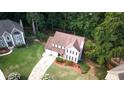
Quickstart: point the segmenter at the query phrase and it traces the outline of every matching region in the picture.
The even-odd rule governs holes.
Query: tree
[[[121,49],[124,47],[123,40],[124,42],[124,34],[122,30],[124,29],[124,22],[123,24],[124,18],[124,14],[122,13],[106,13],[106,16],[104,21],[97,27],[95,32],[94,33],[94,38],[96,45],[95,51],[94,55],[96,55],[96,61],[101,64],[107,62],[109,62],[112,57],[113,57],[113,53],[114,53],[116,52],[111,52],[115,49],[119,47],[123,47],[119,49],[119,51],[115,51],[120,53],[120,50]],[[122,51],[124,50],[121,50],[121,52]],[[119,36],[121,37],[118,37]]]
[[[34,21],[36,25],[37,31],[44,30],[46,28],[45,23],[44,15],[42,13],[38,12],[32,12],[34,13],[28,12],[26,16],[27,20],[29,24],[32,24],[32,19]]]

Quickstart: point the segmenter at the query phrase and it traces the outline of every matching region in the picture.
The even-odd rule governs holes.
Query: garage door
[[[51,55],[57,57],[58,55],[58,53],[47,49],[45,51],[46,54]]]

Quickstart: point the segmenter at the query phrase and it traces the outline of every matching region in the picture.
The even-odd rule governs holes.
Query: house
[[[64,59],[72,61],[76,63],[81,59],[81,57],[83,49],[85,38],[83,37],[78,36],[69,34],[56,31],[53,37],[50,36],[46,44],[45,49],[46,54],[52,55],[57,57],[58,56],[62,56]]]
[[[11,46],[11,48],[25,44],[24,33],[23,34],[23,30],[24,32],[23,27],[21,27],[19,23],[9,20],[0,20],[0,47],[6,47],[10,48]]]
[[[120,65],[108,71],[108,72],[105,78],[107,80],[124,80],[124,64],[120,64]]]

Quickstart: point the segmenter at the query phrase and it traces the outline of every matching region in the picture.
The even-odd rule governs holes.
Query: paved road
[[[41,80],[41,79],[44,75],[48,68],[51,66],[55,59],[55,57],[51,56],[43,56],[33,69],[28,79],[29,80]]]

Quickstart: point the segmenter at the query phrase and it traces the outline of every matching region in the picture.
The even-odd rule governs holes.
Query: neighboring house
[[[23,30],[24,32],[23,27],[20,26],[20,24],[10,20],[1,20],[0,23],[0,47],[12,47],[10,48],[17,46],[19,46],[25,44],[24,33],[23,34]]]
[[[108,73],[105,78],[107,80],[124,80],[124,64],[122,64],[108,71]]]
[[[65,60],[66,59],[72,61],[76,63],[81,59],[81,57],[83,49],[85,38],[83,37],[78,36],[65,33],[59,32],[56,31],[55,35],[53,37],[49,37],[49,38],[46,44],[45,49],[46,47],[45,51],[47,54],[52,55],[57,57],[58,56],[63,56]]]

